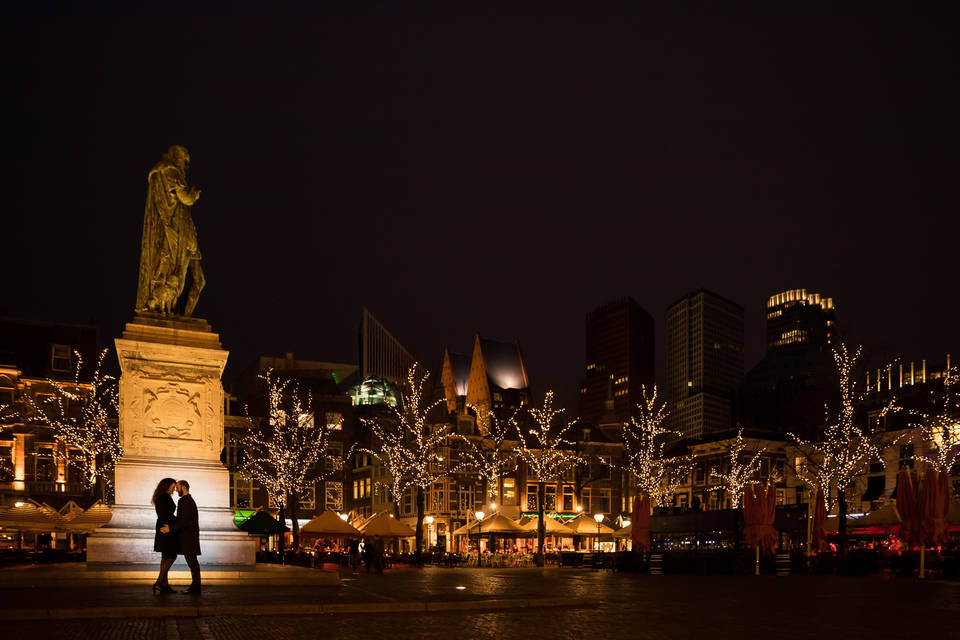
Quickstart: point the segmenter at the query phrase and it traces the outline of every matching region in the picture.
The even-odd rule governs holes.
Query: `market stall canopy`
[[[305,535],[330,536],[359,536],[360,532],[341,518],[336,512],[330,510],[326,510],[311,520],[301,528],[301,533]]]
[[[372,536],[376,535],[387,538],[393,537],[398,538],[415,537],[415,531],[405,524],[400,522],[395,518],[386,513],[383,513],[371,518],[358,528],[361,533],[366,536]]]
[[[257,511],[238,525],[238,528],[246,532],[251,535],[262,536],[271,536],[282,532],[289,531],[288,527],[277,520],[264,511]]]
[[[549,517],[545,517],[544,521],[545,531],[547,535],[571,535],[570,531],[564,524],[553,518]],[[523,530],[537,534],[539,518],[535,516],[534,517],[526,518],[517,523]]]
[[[112,513],[108,506],[101,501],[98,501],[86,510],[77,514],[67,522],[66,527],[67,531],[74,533],[89,533],[107,524],[112,518]]]
[[[39,504],[28,499],[16,505],[0,508],[0,527],[33,532],[52,532],[65,530],[66,520],[49,506]]]
[[[57,512],[68,522],[80,514],[85,510],[74,501],[70,500],[62,507]]]
[[[617,530],[613,532],[613,537],[618,538],[630,538],[632,534],[632,524]]]
[[[475,521],[459,528],[453,532],[453,535],[477,535],[479,530],[479,535],[505,535],[522,536],[527,535],[531,532],[509,518],[498,513],[486,517],[480,522]]]
[[[591,515],[585,514],[581,514],[566,524],[568,531],[576,535],[591,535],[596,536],[598,533],[598,524]],[[599,523],[599,535],[610,535],[615,532],[612,528],[604,524]]]

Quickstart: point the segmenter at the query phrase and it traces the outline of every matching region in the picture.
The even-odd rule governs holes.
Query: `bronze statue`
[[[191,217],[190,208],[200,196],[200,190],[186,184],[186,173],[190,160],[189,151],[184,147],[174,144],[148,174],[148,191],[145,209],[136,308],[136,312],[176,313],[176,304],[184,289],[188,270],[192,281],[183,312],[183,316],[191,316],[206,281],[200,265],[201,258],[195,226]]]

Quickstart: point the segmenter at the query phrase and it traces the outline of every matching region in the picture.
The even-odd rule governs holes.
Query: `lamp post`
[[[434,517],[429,515],[425,517],[425,521],[427,525],[427,548],[429,552],[431,545],[431,529],[434,522]]]
[[[478,536],[477,553],[478,551],[477,567],[481,567],[481,522],[485,515],[483,511],[476,511],[474,514],[477,520],[478,526]]]
[[[631,526],[632,523],[631,520],[624,519],[622,522],[622,526],[625,528]],[[618,545],[621,551],[625,548],[625,543],[621,543]]]
[[[597,513],[593,515],[597,525],[597,550],[600,551],[600,531],[601,523],[604,518],[603,514]]]

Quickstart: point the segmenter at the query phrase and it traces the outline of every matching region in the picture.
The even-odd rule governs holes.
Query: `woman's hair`
[[[174,478],[163,478],[158,484],[151,499],[151,504],[155,504],[169,489],[170,485],[177,482]]]

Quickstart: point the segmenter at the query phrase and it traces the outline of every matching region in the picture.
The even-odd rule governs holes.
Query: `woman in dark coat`
[[[171,593],[175,591],[168,585],[168,572],[179,552],[179,536],[174,533],[162,533],[160,530],[162,526],[176,524],[175,514],[176,506],[172,497],[173,492],[176,486],[176,480],[172,478],[164,478],[156,487],[151,502],[155,507],[157,518],[154,551],[161,553],[160,573],[153,587],[153,592]]]

